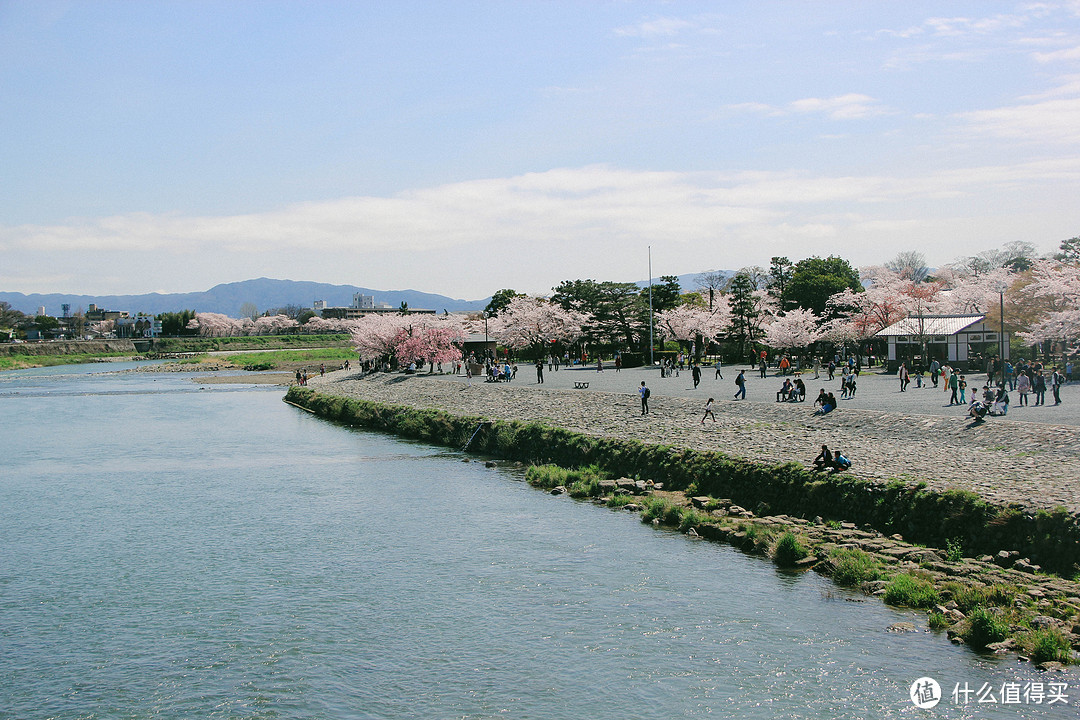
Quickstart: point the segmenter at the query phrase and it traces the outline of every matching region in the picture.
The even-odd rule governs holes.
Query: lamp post
[[[1004,280],[1000,280],[994,284],[993,291],[999,292],[999,362],[1001,373],[1001,381],[1004,382],[1005,376],[1005,352],[1003,299],[1004,293],[1008,288],[1008,284]]]

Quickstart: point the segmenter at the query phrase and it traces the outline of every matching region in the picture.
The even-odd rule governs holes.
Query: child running
[[[713,408],[714,399],[710,397],[707,402],[704,409],[704,415],[701,421],[701,424],[705,425],[705,419],[710,417],[715,424],[716,420],[712,407]]]

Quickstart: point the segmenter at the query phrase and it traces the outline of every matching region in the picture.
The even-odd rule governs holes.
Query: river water
[[[461,453],[331,424],[282,403],[280,388],[201,386],[182,374],[114,372],[124,367],[95,365],[0,373],[0,415],[4,452],[0,489],[0,718],[720,718],[1076,717],[1080,683],[1076,673],[1045,675],[1011,657],[981,656],[930,633],[887,633],[887,625],[904,620],[925,628],[924,618],[844,591],[816,575],[779,572],[767,560],[642,524],[633,516],[533,490],[522,481],[522,469],[465,461]],[[909,698],[909,686],[923,675],[937,679],[944,697],[934,709],[918,710]],[[1052,681],[1070,702],[1048,704]]]

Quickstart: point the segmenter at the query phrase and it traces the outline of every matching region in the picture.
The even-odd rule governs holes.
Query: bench
[[[589,382],[583,382],[575,381],[574,384],[575,389],[587,389],[589,386]]]

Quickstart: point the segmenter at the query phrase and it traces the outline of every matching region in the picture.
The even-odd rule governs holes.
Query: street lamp
[[[999,364],[1001,372],[1001,381],[1004,382],[1005,378],[1005,352],[1004,329],[1004,322],[1003,301],[1004,293],[1008,288],[1008,283],[1003,280],[998,280],[994,285],[992,290],[999,293]]]

